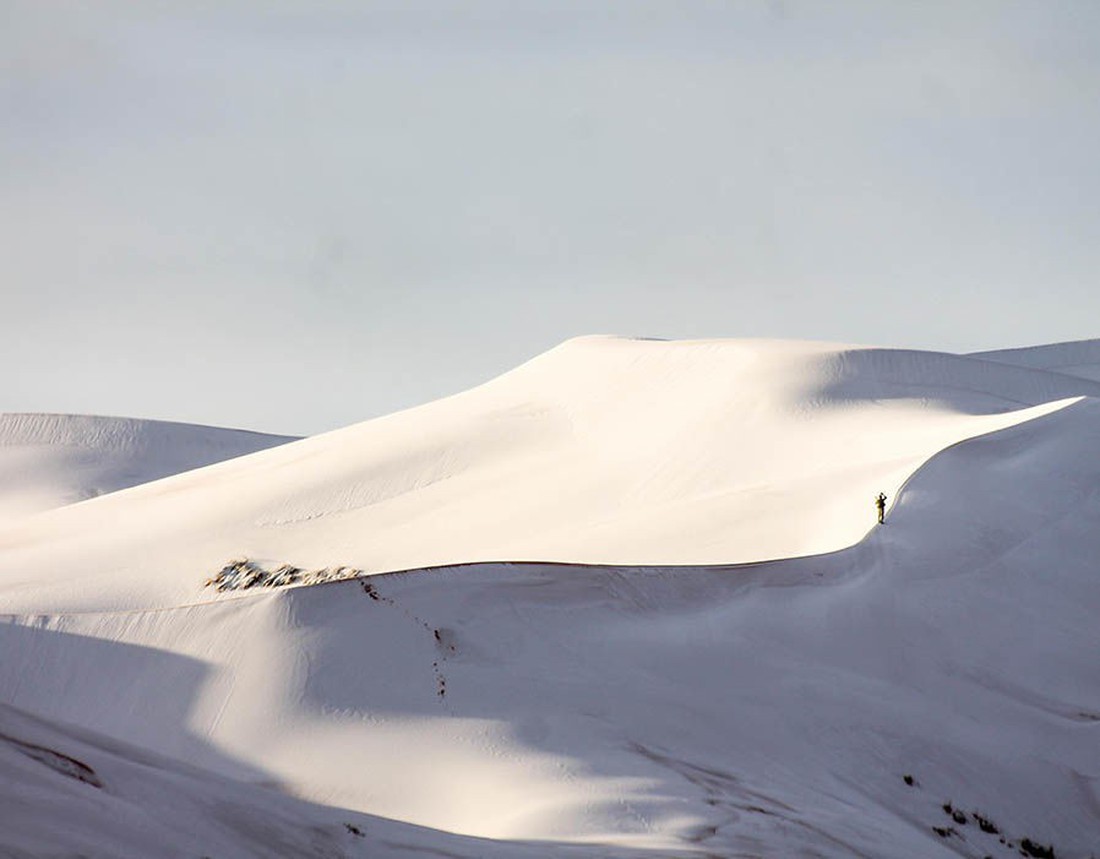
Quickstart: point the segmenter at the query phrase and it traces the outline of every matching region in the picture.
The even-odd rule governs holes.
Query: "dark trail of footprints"
[[[399,610],[415,624],[432,634],[437,650],[442,654],[440,658],[432,662],[432,668],[435,679],[436,693],[440,699],[444,699],[446,695],[446,679],[441,666],[445,665],[450,655],[456,652],[456,646],[449,641],[449,636],[445,636],[443,630],[434,627],[418,616],[399,606],[392,598],[381,595],[374,584],[364,579],[360,579],[359,584],[363,591],[370,599],[390,606]]]
[[[437,695],[442,699],[446,697],[446,679],[440,667],[456,649],[442,630],[433,627],[421,618],[398,606],[393,599],[379,594],[373,583],[361,578],[363,571],[357,568],[343,566],[309,571],[285,563],[270,571],[257,562],[247,558],[240,558],[228,562],[215,576],[205,581],[205,586],[213,587],[220,592],[249,589],[257,587],[284,587],[294,585],[307,585],[356,578],[367,596],[373,600],[389,605],[399,610],[414,623],[433,634],[437,649],[442,653],[442,657],[432,663]]]

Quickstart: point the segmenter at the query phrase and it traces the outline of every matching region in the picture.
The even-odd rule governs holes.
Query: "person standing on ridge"
[[[875,501],[878,513],[878,524],[884,524],[884,516],[887,497],[884,493],[880,492],[876,498]]]

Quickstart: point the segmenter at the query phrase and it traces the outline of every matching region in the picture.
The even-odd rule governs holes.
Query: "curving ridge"
[[[13,612],[1,632],[0,688],[7,703],[200,766],[195,792],[204,779],[259,816],[244,784],[276,781],[327,808],[286,812],[331,826],[338,807],[439,831],[414,830],[417,847],[462,856],[491,855],[480,835],[506,856],[800,855],[902,857],[948,855],[961,844],[978,855],[1009,855],[996,838],[944,816],[944,801],[994,822],[1007,841],[1056,845],[1058,856],[1088,856],[1100,823],[1100,697],[1094,658],[1100,647],[1095,559],[1100,553],[1100,405],[1086,380],[958,356],[775,343],[650,344],[597,339],[567,345],[467,395],[28,520],[0,537],[0,595]],[[484,562],[170,607],[168,573],[224,548],[220,540],[254,541],[257,557],[309,561],[273,550],[291,546],[317,557],[392,541],[406,552],[398,512],[412,517],[423,538],[455,549],[463,538],[438,524],[440,492],[468,505],[502,499],[498,483],[538,478],[536,448],[567,478],[598,468],[607,485],[650,456],[658,466],[609,505],[608,539],[662,542],[626,514],[649,503],[664,516],[683,498],[716,515],[724,495],[706,463],[720,463],[739,481],[765,474],[789,501],[800,482],[855,504],[854,540],[821,526],[841,505],[721,523],[735,534],[723,546],[753,546],[761,522],[793,545],[834,537],[829,553],[743,565],[589,567]],[[407,855],[408,843],[371,832],[331,843],[332,855]],[[152,536],[119,535],[130,555],[87,532],[128,510]],[[73,574],[48,579],[45,559],[80,552],[97,589],[82,593]],[[901,488],[886,527],[869,529],[869,493],[890,478]],[[670,554],[687,551],[702,532],[660,531]],[[100,586],[116,556],[130,563],[105,592]],[[592,514],[594,501],[575,496],[572,521]],[[201,500],[201,531],[178,517]],[[504,508],[496,522],[505,532],[523,518]],[[551,497],[539,515],[558,513]]]
[[[975,353],[971,356],[990,361],[1045,370],[1095,381],[1100,381],[1100,339],[1083,340],[1021,348]]]
[[[881,490],[892,496],[910,473],[935,452],[954,442],[1035,417],[1067,398],[1098,393],[1100,387],[1084,380],[955,356],[776,341],[660,342],[583,337],[565,344],[478,388],[411,410],[58,510],[0,536],[14,551],[0,554],[0,593],[18,610],[114,609],[177,605],[209,599],[200,584],[232,558],[246,557],[312,569],[352,567],[374,573],[461,562],[521,560],[622,564],[713,564],[818,554],[856,543],[873,523],[871,500]]]

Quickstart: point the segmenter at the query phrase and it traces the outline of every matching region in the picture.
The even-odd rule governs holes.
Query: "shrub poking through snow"
[[[977,812],[972,812],[972,816],[982,832],[990,834],[1000,834],[1000,829],[990,820]]]
[[[1035,857],[1035,859],[1055,859],[1055,855],[1053,846],[1044,846],[1033,842],[1028,838],[1024,838],[1020,844],[1021,852],[1030,857]]]
[[[250,559],[233,559],[225,565],[219,573],[205,582],[205,587],[214,587],[218,592],[250,589],[256,587],[282,587],[296,585],[310,585],[355,578],[363,575],[363,571],[357,568],[341,566],[307,570],[288,564],[282,564],[272,570],[267,570],[260,564]]]

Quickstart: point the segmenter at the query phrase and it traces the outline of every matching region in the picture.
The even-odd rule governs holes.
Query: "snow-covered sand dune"
[[[663,342],[584,337],[567,343],[474,390],[407,411],[54,511],[0,534],[0,589],[16,575],[21,589],[5,593],[11,608],[73,610],[163,607],[206,600],[202,584],[230,559],[244,557],[311,568],[347,566],[375,572],[472,561],[535,560],[623,564],[714,564],[816,554],[856,543],[873,523],[871,500],[880,489],[891,496],[917,465],[950,443],[1029,419],[1069,398],[1100,393],[1100,383],[949,355],[766,341]]]
[[[0,523],[17,517],[73,503],[292,441],[291,437],[149,420],[76,415],[0,413]]]
[[[208,782],[247,819],[276,785],[303,798],[286,813],[328,834],[302,855],[381,855],[402,849],[491,856],[486,837],[502,855],[667,856],[1012,856],[1053,844],[1059,857],[1086,857],[1100,845],[1100,600],[1100,402],[1095,381],[976,357],[779,342],[660,343],[597,338],[571,342],[478,389],[434,404],[26,519],[0,532],[0,702],[193,766],[172,788],[190,796]],[[448,566],[306,587],[218,594],[201,583],[232,555],[312,566],[350,565],[372,571]],[[99,788],[38,770],[27,814],[61,813]],[[279,855],[263,842],[227,833],[239,855]],[[875,527],[872,496],[881,488],[892,496],[887,526]],[[74,841],[94,856],[98,836],[92,827]],[[180,803],[198,828],[208,806]],[[0,846],[33,849],[33,834],[4,842]],[[365,836],[342,837],[339,821],[362,827]],[[141,856],[139,838],[109,841]]]

